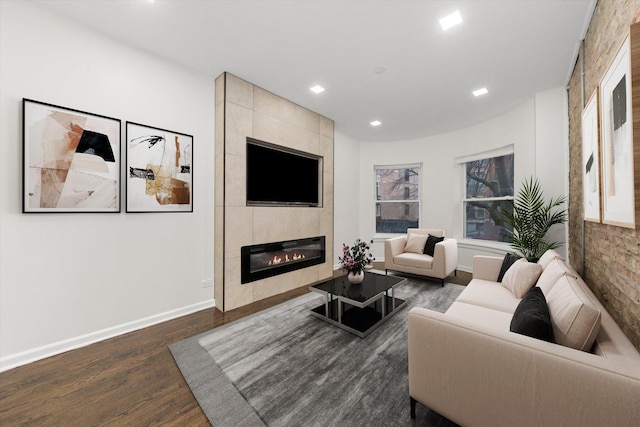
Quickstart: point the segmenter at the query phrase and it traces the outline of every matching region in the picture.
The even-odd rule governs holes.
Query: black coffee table
[[[405,305],[405,300],[394,297],[394,287],[406,282],[406,278],[385,275],[367,270],[363,283],[355,285],[348,282],[346,274],[315,285],[310,286],[310,290],[322,294],[326,297],[325,303],[311,310],[312,315],[363,338],[369,334]]]

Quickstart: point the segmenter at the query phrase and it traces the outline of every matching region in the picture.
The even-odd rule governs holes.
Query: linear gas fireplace
[[[318,264],[324,263],[326,256],[324,236],[245,246],[241,247],[241,283],[243,284]]]

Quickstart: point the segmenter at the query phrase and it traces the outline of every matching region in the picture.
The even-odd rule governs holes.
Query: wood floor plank
[[[308,292],[307,286],[225,313],[213,308],[201,311],[153,326],[129,333],[0,373],[0,426],[67,426],[71,425],[94,426],[209,426],[209,422],[194,398],[172,357],[168,345],[260,311]],[[469,273],[459,273],[451,282],[466,284],[470,279]]]

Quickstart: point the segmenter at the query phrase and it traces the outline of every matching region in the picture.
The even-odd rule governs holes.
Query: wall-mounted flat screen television
[[[322,205],[322,157],[250,138],[247,138],[246,163],[246,194],[248,206],[307,206],[318,207]]]

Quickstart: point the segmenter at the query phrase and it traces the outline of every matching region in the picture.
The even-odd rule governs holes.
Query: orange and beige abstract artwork
[[[127,122],[127,197],[126,208],[127,212],[193,212],[192,193],[192,156],[193,140],[192,136],[146,126],[134,123]]]
[[[120,166],[120,124],[119,120],[24,99],[23,103],[24,137],[24,187],[23,212],[120,212],[119,186]]]

